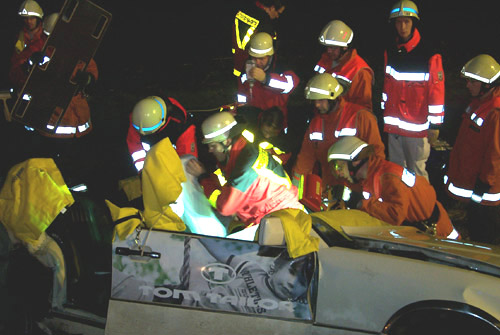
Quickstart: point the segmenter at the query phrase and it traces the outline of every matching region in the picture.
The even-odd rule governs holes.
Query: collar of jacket
[[[397,48],[399,49],[403,48],[405,49],[407,53],[411,52],[419,43],[421,39],[421,36],[417,28],[415,28],[413,34],[413,36],[406,42],[401,44],[397,44]]]

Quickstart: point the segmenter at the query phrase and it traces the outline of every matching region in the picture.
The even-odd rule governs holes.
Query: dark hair
[[[280,108],[276,106],[274,106],[262,112],[260,118],[260,125],[264,124],[270,126],[280,129],[282,129],[284,125],[284,115]]]

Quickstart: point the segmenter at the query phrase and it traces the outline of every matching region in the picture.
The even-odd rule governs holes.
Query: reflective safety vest
[[[498,142],[500,135],[500,87],[497,87],[484,96],[473,101],[468,107],[463,116],[462,122],[450,155],[449,166],[444,181],[448,194],[458,200],[467,201],[471,200],[484,205],[495,206],[500,204],[500,149]],[[487,189],[475,189],[478,183],[486,186]]]
[[[248,225],[260,223],[261,218],[270,213],[284,208],[304,209],[298,200],[298,192],[296,187],[292,185],[290,180],[282,165],[265,150],[250,143],[244,136],[240,136],[232,145],[227,164],[219,167],[228,183],[223,186],[219,184],[219,179],[214,173],[199,180],[207,197],[217,211],[226,216],[236,214],[242,222]]]
[[[321,73],[331,73],[333,77],[343,84],[348,90],[343,96],[347,101],[361,105],[371,110],[372,110],[372,86],[374,83],[374,73],[370,66],[357,53],[357,49],[350,49],[341,58],[339,63],[333,67],[331,59],[326,52],[322,54],[321,58],[315,66],[314,71]]]
[[[385,51],[385,68],[384,83],[381,106],[384,111],[384,132],[410,137],[422,138],[427,136],[427,128],[438,128],[444,121],[444,96],[445,92],[444,81],[444,73],[440,54],[433,53],[422,44],[419,32],[415,29],[413,36],[408,42],[395,48]]]

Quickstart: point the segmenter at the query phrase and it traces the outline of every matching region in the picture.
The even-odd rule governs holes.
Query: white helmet
[[[58,13],[53,13],[49,15],[45,17],[45,18],[43,21],[43,30],[46,35],[50,35],[52,32],[57,22],[59,15]]]
[[[305,88],[305,95],[306,99],[311,100],[318,100],[322,99],[335,100],[344,90],[336,78],[333,78],[331,74],[327,73],[323,73],[321,74],[317,74],[309,80]]]
[[[274,54],[273,44],[273,40],[270,34],[263,32],[259,32],[251,38],[248,52],[251,57],[261,58],[265,56],[270,56]]]
[[[414,2],[410,0],[401,0],[394,4],[392,8],[389,16],[389,20],[399,17],[413,17],[419,20],[419,13],[418,8]]]
[[[485,54],[480,54],[467,62],[463,67],[461,71],[461,75],[466,78],[474,79],[487,84],[490,84],[496,81],[500,76],[500,65],[494,58],[489,55]]]
[[[150,96],[141,100],[134,106],[132,114],[132,123],[134,128],[142,135],[148,135],[156,132],[165,124],[167,116],[167,108],[164,100],[157,96]]]
[[[333,20],[328,23],[323,29],[320,34],[319,39],[320,44],[327,46],[334,46],[347,47],[353,38],[353,30],[342,21],[338,20]]]
[[[328,162],[335,160],[354,161],[359,154],[368,144],[357,137],[353,136],[343,136],[329,148],[327,158]]]
[[[29,17],[33,16],[42,19],[44,15],[43,11],[39,4],[36,1],[32,0],[25,0],[21,5],[19,9],[18,14],[23,17]]]
[[[230,131],[233,127],[237,125],[237,122],[232,114],[228,112],[224,111],[213,114],[203,121],[201,127],[204,138],[201,142],[205,144],[216,142],[222,142],[229,138]]]

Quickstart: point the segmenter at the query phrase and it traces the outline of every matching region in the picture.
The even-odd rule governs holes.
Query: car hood
[[[442,239],[434,237],[424,233],[413,227],[401,226],[379,227],[357,226],[342,226],[343,232],[353,239],[361,239],[381,242],[378,244],[392,244],[391,248],[403,250],[419,251],[436,260],[463,267],[466,267],[499,276],[500,274],[500,247],[491,245],[483,244],[467,241],[459,241],[448,239]]]

